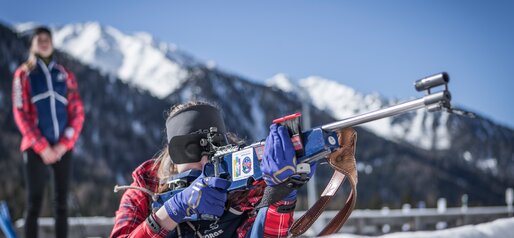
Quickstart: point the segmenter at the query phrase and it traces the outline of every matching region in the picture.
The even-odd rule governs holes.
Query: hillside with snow
[[[344,119],[355,115],[373,111],[395,104],[402,102],[400,101],[387,99],[375,93],[366,95],[356,91],[352,88],[335,81],[316,76],[311,76],[303,79],[295,80],[288,77],[284,74],[278,74],[267,80],[267,85],[281,90],[287,93],[300,94],[307,93],[308,97],[315,106],[321,110],[327,111],[334,117],[338,119]],[[385,118],[381,120],[363,124],[364,127],[383,137],[394,141],[407,142],[413,145],[429,150],[445,150],[450,148],[452,139],[448,128],[448,113],[429,113],[424,110],[419,110],[406,116],[393,118]]]
[[[362,126],[381,137],[394,142],[405,143],[424,150],[438,153],[451,155],[461,166],[470,166],[483,172],[506,179],[514,176],[514,164],[508,161],[513,157],[513,149],[509,144],[514,142],[514,133],[512,129],[497,125],[493,122],[480,116],[476,118],[470,118],[443,112],[429,112],[423,108],[417,111],[364,124]],[[378,94],[364,94],[357,91],[352,88],[335,81],[316,76],[299,79],[293,79],[284,74],[278,74],[267,80],[266,85],[291,95],[295,95],[300,98],[306,98],[317,108],[328,113],[333,117],[339,120],[407,101],[388,99]]]
[[[174,92],[189,78],[193,68],[206,65],[183,51],[179,50],[175,44],[158,41],[148,33],[137,33],[127,34],[109,26],[103,26],[96,22],[70,24],[53,28],[55,44],[57,48],[98,69],[103,72],[113,75],[140,88],[147,90],[154,95],[160,98],[164,98]],[[267,81],[266,85],[279,89],[287,93],[294,94],[308,100],[319,109],[329,112],[335,119],[343,119],[354,115],[379,109],[399,102],[398,101],[384,98],[378,94],[370,94],[366,95],[338,82],[317,76],[313,76],[298,80],[292,80],[284,74],[278,74]],[[428,150],[446,150],[450,148],[452,139],[447,113],[428,113],[424,110],[419,110],[413,113],[400,117],[384,119],[362,125],[366,128],[380,136],[394,141],[403,142]],[[32,28],[34,23],[25,23],[16,25],[18,31],[22,32]]]
[[[87,146],[79,149],[96,153],[107,162],[113,175],[130,173],[124,170],[117,171],[120,163],[129,168],[145,157],[135,157],[131,151],[135,148],[142,153],[156,153],[151,148],[160,146],[163,121],[163,111],[172,104],[197,99],[218,103],[223,110],[228,128],[249,143],[266,137],[268,124],[274,119],[301,110],[301,102],[308,102],[314,126],[384,107],[398,102],[383,97],[378,94],[364,94],[335,81],[314,76],[297,80],[280,74],[269,80],[267,84],[258,83],[197,61],[192,57],[166,43],[160,43],[147,34],[127,34],[113,28],[92,23],[66,25],[54,28],[57,48],[66,55],[81,62],[74,70],[80,69],[84,72],[77,76],[80,85],[89,85],[84,88],[85,101],[89,103],[88,116],[99,123],[85,127],[83,138]],[[459,204],[461,194],[468,194],[475,205],[493,205],[503,201],[505,188],[514,186],[514,164],[512,158],[514,151],[514,131],[479,115],[475,118],[468,118],[446,113],[427,113],[424,109],[411,113],[385,119],[358,127],[357,167],[360,173],[359,182],[366,185],[360,188],[358,206],[365,208],[379,208],[383,204],[398,206],[407,202],[425,201],[428,205],[436,203],[438,197],[445,196],[450,204]],[[12,49],[9,44],[24,41],[6,30],[6,35],[0,42],[6,45],[2,50],[6,60],[5,75],[9,75],[23,59],[24,49]],[[144,149],[112,138],[134,136],[133,144],[142,139],[147,140],[150,132],[153,141]],[[170,64],[174,67],[167,67],[168,76],[159,77],[152,75],[157,70],[145,70]],[[134,91],[155,96],[133,101]],[[130,77],[131,73],[122,74],[127,67],[143,77]],[[319,166],[320,174],[332,173],[327,166]],[[112,125],[121,131],[117,134],[105,131]],[[121,148],[128,155],[120,156],[112,148]],[[17,26],[19,33],[28,29],[29,24]],[[322,176],[318,181],[320,189],[326,184]],[[1,88],[0,97],[11,94]],[[129,65],[139,65],[135,69]],[[115,90],[112,85],[121,87]]]
[[[212,67],[211,62],[204,63],[178,48],[175,44],[159,41],[147,33],[125,33],[109,26],[104,26],[96,22],[89,22],[53,27],[56,47],[92,67],[139,88],[146,90],[161,99],[169,98],[174,92],[180,91],[181,96],[173,98],[182,101],[196,98],[202,87],[189,87],[187,81],[198,77],[194,72],[222,74],[227,73]],[[364,124],[362,127],[388,140],[409,145],[429,151],[450,151],[465,164],[468,164],[493,175],[499,175],[498,166],[513,166],[504,162],[513,154],[498,152],[505,151],[497,147],[509,146],[497,142],[504,140],[511,140],[514,136],[512,129],[499,126],[489,120],[472,120],[442,112],[430,113],[425,110],[419,110],[410,113]],[[358,114],[372,111],[407,100],[387,99],[377,93],[364,94],[334,80],[313,76],[302,79],[292,79],[284,74],[278,74],[266,81],[265,87],[282,91],[293,100],[298,99],[309,102],[319,110],[326,112],[334,118],[339,120]],[[264,118],[266,106],[257,103],[262,93],[239,87],[233,89],[240,92],[247,91],[246,96],[254,102],[248,105],[252,110],[249,114],[240,112],[236,115],[254,115],[241,122],[245,134],[255,134],[254,140],[264,136],[263,130],[270,118]],[[223,94],[229,86],[219,81],[217,77],[213,77],[209,86],[219,94],[219,100],[232,100]],[[15,25],[18,32],[25,32],[35,26],[33,22]],[[237,85],[246,84],[247,79],[237,76],[230,76],[237,78],[229,83]],[[240,106],[231,106],[231,110],[237,111]],[[255,128],[260,128],[259,132],[249,133]],[[257,85],[251,84],[250,88],[255,89]],[[479,149],[481,145],[486,148]]]
[[[188,68],[200,64],[197,60],[179,49],[176,45],[160,41],[156,39],[148,33],[140,32],[129,34],[124,33],[113,27],[101,25],[96,22],[70,24],[56,27],[52,27],[55,47],[78,59],[82,62],[129,83],[146,90],[160,98],[164,98],[180,86],[189,75]],[[16,28],[20,33],[34,28],[35,23],[25,23],[16,25]]]
[[[103,72],[113,75],[140,88],[147,90],[159,98],[164,98],[179,88],[190,75],[191,69],[203,64],[185,52],[180,50],[174,44],[159,41],[147,33],[140,33],[127,34],[109,26],[103,26],[96,22],[70,24],[53,28],[54,34],[54,41],[57,48],[73,56],[81,61],[98,69]],[[329,112],[334,118],[341,119],[357,114],[379,109],[397,102],[384,98],[377,94],[364,95],[347,86],[331,80],[315,76],[308,77],[295,82],[283,74],[278,74],[268,81],[267,85],[277,88],[287,93],[306,95],[316,108]],[[444,113],[440,115],[419,110],[403,120],[388,118],[363,125],[368,129],[381,136],[391,140],[409,143],[425,149],[445,150],[451,146],[451,137],[447,128],[448,115]],[[17,30],[22,32],[33,27],[34,23],[17,24]]]

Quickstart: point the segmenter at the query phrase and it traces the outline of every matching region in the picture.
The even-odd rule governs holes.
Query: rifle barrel
[[[372,121],[384,118],[398,115],[410,111],[415,110],[429,106],[439,104],[450,100],[450,95],[448,91],[442,91],[434,94],[427,95],[421,98],[409,101],[396,105],[366,113],[350,117],[339,121],[324,125],[321,128],[326,131],[332,131],[344,128],[351,127],[362,124]]]

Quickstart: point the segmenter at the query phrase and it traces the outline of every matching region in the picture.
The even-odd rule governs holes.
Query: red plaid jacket
[[[31,95],[31,73],[25,65],[21,65],[15,72],[13,82],[12,98],[13,104],[13,112],[15,121],[22,135],[22,139],[20,148],[21,152],[31,148],[37,153],[40,153],[49,146],[49,142],[42,134],[38,126],[38,113],[34,102],[36,95]],[[64,99],[67,103],[66,107],[67,119],[66,128],[60,134],[58,142],[64,145],[69,151],[73,148],[82,128],[84,120],[84,113],[83,104],[78,92],[77,82],[73,73],[69,71],[59,64],[52,63],[52,68],[57,72],[61,72],[57,75],[64,75],[62,80],[66,80],[66,90],[67,94]],[[56,79],[51,78],[49,82]],[[47,92],[48,95],[53,92]],[[56,95],[58,98],[60,95]]]
[[[150,214],[150,207],[151,199],[148,195],[141,191],[132,189],[125,192],[122,197],[119,208],[116,212],[114,227],[110,237],[143,237],[162,238],[167,236],[168,232],[162,228],[158,233],[154,233],[145,220]],[[250,236],[249,232],[264,237],[287,237],[289,228],[293,222],[293,212],[285,213],[281,213],[277,211],[278,207],[285,205],[290,205],[295,203],[295,201],[279,201],[266,208],[260,209],[258,215],[251,215],[238,226],[236,234],[222,234],[240,238]],[[131,185],[147,188],[155,192],[159,182],[156,176],[156,171],[152,170],[155,160],[148,160],[138,167],[132,174],[134,181]],[[232,207],[242,212],[251,212],[261,199],[266,185],[263,181],[259,181],[253,184],[257,186],[249,192],[243,199],[239,199],[237,203]]]

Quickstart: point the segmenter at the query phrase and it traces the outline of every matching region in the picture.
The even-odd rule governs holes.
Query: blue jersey
[[[46,65],[42,60],[38,59],[35,68],[28,75],[31,91],[31,101],[35,106],[37,110],[37,125],[43,136],[47,139],[50,144],[56,144],[61,136],[64,132],[67,125],[68,119],[67,106],[68,102],[67,97],[67,87],[66,80],[68,76],[65,70],[53,61]]]

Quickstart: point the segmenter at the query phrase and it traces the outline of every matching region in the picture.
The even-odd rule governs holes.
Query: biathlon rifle
[[[402,114],[411,111],[424,108],[431,112],[443,110],[449,112],[453,111],[450,104],[451,96],[448,86],[449,78],[448,73],[440,73],[415,81],[415,90],[420,91],[425,91],[426,95],[420,98],[409,101],[374,111],[354,116],[304,131],[301,130],[299,120],[301,114],[297,113],[274,120],[273,123],[277,123],[287,127],[296,151],[297,169],[298,177],[302,180],[310,171],[309,163],[316,162],[324,159],[340,147],[336,131],[369,122]],[[214,142],[217,135],[217,128],[211,128],[206,139],[201,139],[200,144],[208,147],[211,152],[209,159],[210,165],[203,169],[205,176],[225,177],[231,180],[232,184],[228,190],[231,191],[250,188],[253,181],[262,179],[262,173],[258,162],[262,159],[264,152],[264,140],[248,145],[234,145],[216,146]],[[442,86],[440,91],[434,92],[434,88]]]
[[[331,154],[345,145],[339,143],[353,143],[352,147],[354,151],[356,137],[351,141],[342,141],[338,134],[341,130],[388,117],[395,116],[419,109],[425,108],[430,112],[440,111],[453,112],[466,115],[472,114],[451,108],[451,95],[448,87],[449,79],[448,74],[443,72],[416,81],[414,85],[418,92],[425,91],[425,96],[381,109],[358,115],[314,128],[305,131],[301,130],[299,120],[301,115],[297,113],[274,120],[273,122],[287,127],[295,149],[297,164],[296,175],[287,182],[289,186],[300,186],[308,180],[307,176],[310,172],[310,163],[315,163],[325,159],[329,160]],[[218,146],[219,135],[217,128],[211,127],[206,138],[202,138],[199,143],[209,151],[209,162],[204,168],[203,172],[205,176],[222,177],[231,180],[231,185],[228,189],[229,192],[251,189],[254,181],[263,179],[263,175],[260,169],[260,162],[263,158],[265,141],[260,141],[249,145],[237,144]],[[199,171],[188,171],[171,178],[166,182],[172,191],[160,194],[153,194],[153,203],[152,208],[156,210],[162,206],[165,201],[178,192],[199,176]],[[322,210],[346,177],[351,177],[349,172],[344,170],[334,162],[328,161],[335,171],[332,179],[322,195],[329,198],[321,199],[314,205],[313,209]],[[319,235],[324,235],[337,232],[348,217],[355,204],[355,196],[349,196],[344,209],[333,220]],[[291,230],[291,235],[301,235],[317,218],[321,212],[317,212],[315,216],[308,217],[310,209],[306,214],[294,223]],[[209,215],[200,217],[191,217],[186,220],[213,219]],[[350,155],[353,159],[353,168],[355,164],[354,154],[350,151]],[[352,184],[356,186],[356,172]]]

